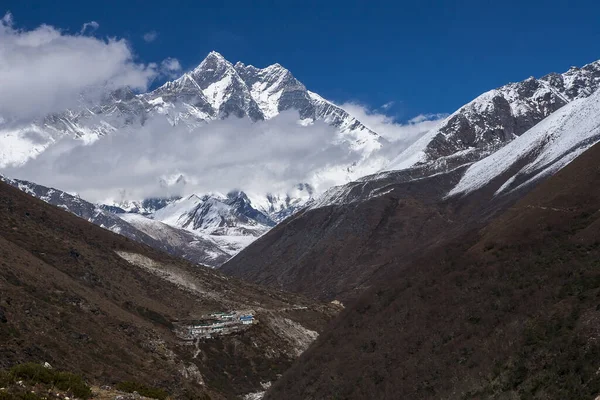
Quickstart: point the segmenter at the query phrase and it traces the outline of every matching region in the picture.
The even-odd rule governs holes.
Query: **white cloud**
[[[440,113],[438,114],[421,114],[409,120],[409,124],[415,125],[417,124],[431,122],[437,121],[445,118],[449,115]]]
[[[160,70],[163,75],[169,78],[174,78],[178,76],[182,69],[180,62],[174,58],[167,58],[161,62],[161,66]]]
[[[390,116],[376,112],[362,105],[355,103],[346,103],[340,106],[359,120],[366,126],[390,141],[396,142],[407,147],[424,134],[438,125],[441,119],[445,118],[446,114],[436,114],[420,115],[410,120],[405,124],[395,122],[394,118]],[[386,109],[386,104],[382,108]]]
[[[145,42],[150,43],[156,40],[158,36],[158,33],[155,31],[151,31],[146,33],[142,36],[142,37]]]
[[[91,22],[84,23],[80,32],[81,34],[85,34],[88,29],[89,29],[90,32],[93,32],[99,28],[99,23],[95,21],[89,21]]]
[[[350,149],[348,144],[340,140],[339,131],[323,122],[303,126],[299,124],[297,112],[288,111],[269,121],[253,123],[246,119],[231,118],[210,123],[191,130],[186,126],[171,126],[162,114],[144,121],[144,125],[131,124],[92,143],[65,137],[55,143],[45,132],[27,131],[22,141],[15,144],[29,152],[32,143],[41,151],[49,145],[38,157],[21,166],[3,170],[7,175],[81,194],[83,198],[95,201],[121,197],[124,189],[132,200],[155,196],[219,191],[224,192],[235,188],[251,192],[282,192],[299,183],[311,183],[318,192],[362,174],[376,172],[391,155],[396,155],[438,122],[440,115],[415,117],[406,124],[398,124],[390,117],[349,102],[342,106],[370,128],[392,142],[365,160],[364,153]],[[30,31],[14,28],[12,15],[6,14],[0,21],[0,129],[26,125],[33,119],[74,106],[81,100],[81,95],[97,97],[110,90],[126,86],[143,91],[156,76],[173,77],[182,70],[178,59],[168,58],[158,64],[141,64],[136,62],[128,43],[124,40],[115,38],[104,40],[84,34],[98,28],[98,24],[92,21],[85,24],[79,34],[71,35],[46,24]],[[186,184],[165,188],[164,182],[184,174]],[[182,110],[169,109],[173,116]],[[352,171],[347,170],[350,165],[359,165]],[[381,108],[388,109],[394,104],[388,103]]]
[[[79,34],[71,35],[49,25],[42,25],[32,30],[24,30],[15,28],[11,14],[6,14],[0,21],[0,115],[5,120],[23,120],[35,118],[73,106],[84,91],[88,96],[122,86],[129,86],[136,90],[145,90],[150,82],[158,73],[156,64],[137,64],[126,40],[113,38],[105,40]],[[95,27],[94,22],[85,24],[81,32]]]
[[[226,192],[235,188],[254,193],[284,192],[296,184],[306,182],[317,185],[317,190],[324,190],[335,184],[343,183],[343,179],[331,171],[345,172],[345,167],[359,160],[359,154],[351,151],[347,144],[339,143],[337,130],[321,121],[308,126],[301,126],[298,122],[299,114],[289,110],[268,121],[252,123],[247,119],[232,118],[216,121],[193,130],[181,125],[173,127],[161,116],[148,120],[143,126],[106,136],[87,146],[80,140],[66,138],[57,142],[36,158],[23,166],[3,170],[3,174],[78,193],[87,200],[98,201],[121,198],[124,189],[130,199],[139,199],[147,197],[215,191]],[[179,193],[165,189],[164,181],[181,174],[185,177],[186,185],[178,187]]]
[[[384,104],[383,104],[381,108],[385,110],[388,110],[395,105],[395,102],[393,101],[389,101],[391,102],[388,102]]]
[[[13,26],[14,20],[12,14],[9,12],[7,12],[4,16],[0,21],[3,25]]]

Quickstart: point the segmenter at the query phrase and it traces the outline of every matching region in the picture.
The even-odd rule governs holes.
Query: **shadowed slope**
[[[292,295],[267,290],[229,278],[207,268],[195,266],[119,236],[32,197],[0,182],[0,343],[0,368],[23,362],[48,362],[58,368],[80,373],[93,382],[108,383],[130,380],[161,387],[182,397],[187,390],[198,398],[204,391],[217,399],[260,390],[262,382],[276,379],[314,336],[313,330],[319,330],[336,311]],[[197,318],[213,310],[254,310],[260,323],[244,332],[193,344],[180,341],[173,332],[173,325],[177,320]],[[304,328],[293,332],[279,329],[285,317]],[[117,252],[133,262],[126,261]]]
[[[512,399],[528,398],[551,399],[573,399],[592,398],[600,392],[598,325],[600,314],[597,306],[600,293],[600,212],[600,146],[595,146],[531,192],[481,230],[473,230],[442,248],[433,249],[414,262],[389,275],[388,282],[368,291],[355,303],[349,307],[268,393],[267,399],[317,399],[412,398],[476,399],[483,398]]]

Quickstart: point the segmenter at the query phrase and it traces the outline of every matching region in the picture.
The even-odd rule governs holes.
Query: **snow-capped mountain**
[[[182,199],[178,196],[166,198],[149,198],[139,201],[131,200],[113,201],[107,204],[100,204],[100,208],[106,211],[117,214],[126,213],[133,213],[145,216],[150,214],[165,207],[173,202]]]
[[[192,195],[177,201],[151,214],[152,218],[166,223],[193,231],[201,231],[209,234],[220,235],[259,234],[266,228],[273,226],[274,222],[266,215],[252,207],[246,195],[242,192],[233,192],[226,195],[216,193],[202,196]]]
[[[234,191],[226,195],[217,193],[201,196],[191,195],[176,201],[148,216],[154,220],[165,224],[192,232],[198,235],[207,236],[218,243],[224,252],[233,255],[274,226],[276,223],[269,215],[254,208],[249,198],[244,192]]]
[[[314,200],[315,193],[314,188],[310,185],[305,183],[299,184],[284,194],[274,194],[270,193],[265,196],[263,195],[251,194],[247,195],[253,207],[264,214],[269,216],[272,221],[278,223],[293,214],[297,211],[311,204]]]
[[[7,122],[0,123],[0,166],[19,165],[37,156],[58,139],[66,136],[89,142],[96,140],[100,137],[142,125],[149,119],[155,117],[166,118],[172,126],[181,124],[194,128],[214,120],[233,116],[258,121],[271,119],[283,111],[293,109],[298,111],[303,123],[307,124],[318,120],[323,121],[339,129],[342,139],[348,142],[355,150],[368,153],[381,147],[386,141],[341,108],[310,91],[286,69],[277,63],[262,69],[238,62],[235,66],[217,52],[211,52],[198,67],[148,93],[136,94],[127,88],[120,89],[105,96],[99,104],[82,103],[79,108],[48,116],[42,120],[25,125],[14,126]]]
[[[505,193],[526,185],[544,176],[550,175],[562,168],[582,153],[600,140],[600,90],[588,97],[576,99],[552,114],[541,122],[493,154],[473,164],[468,168],[458,184],[450,191],[449,196],[471,193],[512,170],[506,177],[496,194]]]
[[[516,147],[524,145],[524,139],[507,148],[515,140],[557,113],[558,119],[563,107],[574,101],[579,101],[574,107],[581,107],[579,100],[589,98],[600,86],[600,60],[580,68],[573,67],[563,74],[552,73],[538,79],[532,77],[522,82],[512,83],[484,93],[449,116],[392,160],[380,173],[365,176],[347,184],[334,187],[312,202],[311,207],[316,208],[333,204],[348,203],[382,195],[389,191],[389,186],[397,183],[415,181],[438,174],[466,167],[489,156],[494,157],[508,156],[504,161],[513,160],[515,154],[522,155],[523,149]],[[534,130],[528,137],[530,141],[557,140],[554,136],[539,130]],[[562,140],[568,140],[568,134],[561,134]]]
[[[545,118],[571,101],[591,95],[600,85],[600,60],[580,68],[573,67],[563,74],[553,73],[538,79],[532,77],[524,81],[506,85],[483,94],[461,108],[440,123],[438,127],[425,135],[390,162],[386,170],[402,170],[412,168],[420,171],[425,175],[450,169],[460,165],[478,160],[499,149],[534,126]]]
[[[191,129],[207,126],[214,120],[229,118],[245,118],[254,122],[269,120],[287,110],[297,110],[301,125],[309,125],[316,121],[322,121],[336,128],[340,139],[364,159],[387,142],[343,109],[308,89],[280,64],[259,68],[239,62],[234,65],[217,52],[211,52],[197,67],[147,93],[137,94],[125,87],[105,95],[97,104],[81,103],[81,107],[45,117],[26,126],[14,126],[5,121],[0,123],[0,167],[22,164],[42,153],[57,140],[66,137],[90,143],[108,135],[123,135],[144,125],[151,119],[165,119],[171,126],[179,125]],[[302,183],[286,191],[266,193],[230,193],[226,195],[201,193],[183,198],[176,196],[164,198],[133,199],[126,195],[127,190],[117,199],[110,199],[98,206],[91,205],[108,215],[117,214],[131,227],[152,237],[165,233],[165,228],[151,221],[167,223],[177,229],[183,229],[210,242],[214,240],[221,252],[232,255],[276,224],[311,202],[315,193],[310,184]],[[359,167],[355,163],[321,172],[317,178],[326,181],[344,176],[345,181],[360,176]],[[186,184],[186,177],[180,175],[175,182],[163,182],[166,186]],[[134,213],[149,217],[141,220],[124,213]],[[217,254],[219,249],[211,249],[212,254]],[[158,233],[150,234],[150,227]],[[370,167],[371,172],[380,167]]]
[[[99,205],[100,210],[116,215],[137,229],[158,240],[164,241],[171,246],[178,247],[201,239],[207,242],[216,244],[216,248],[203,247],[207,256],[202,259],[205,265],[218,266],[280,222],[300,209],[312,203],[314,190],[309,184],[300,184],[284,195],[273,195],[247,194],[241,191],[233,191],[227,194],[215,193],[200,195],[193,194],[183,198],[175,197],[165,199],[153,198],[138,202],[125,201]]]

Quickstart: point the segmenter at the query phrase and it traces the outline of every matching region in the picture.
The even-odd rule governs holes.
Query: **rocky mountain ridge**
[[[223,271],[251,281],[324,299],[353,298],[379,279],[380,274],[393,259],[402,258],[406,264],[421,251],[435,245],[504,209],[543,179],[556,173],[600,140],[600,94],[597,90],[600,79],[600,63],[594,63],[579,69],[574,68],[562,75],[555,74],[505,86],[487,93],[461,108],[399,156],[403,161],[395,166],[397,170],[381,172],[329,190],[307,208],[263,236],[224,265]]]
[[[538,79],[531,77],[523,81],[509,84],[489,91],[477,97],[440,122],[437,126],[395,157],[381,172],[363,177],[347,184],[332,188],[313,203],[312,208],[329,205],[364,200],[371,196],[376,196],[386,192],[386,186],[389,181],[400,182],[413,181],[463,168],[495,153],[561,108],[573,101],[584,99],[595,93],[600,86],[600,60],[580,67],[571,67],[565,74],[552,73]]]

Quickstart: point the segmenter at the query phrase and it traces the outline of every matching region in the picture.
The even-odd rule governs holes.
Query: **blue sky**
[[[354,101],[376,108],[392,101],[395,105],[387,111],[402,120],[424,113],[450,113],[482,92],[506,83],[582,65],[600,58],[600,4],[596,1],[559,1],[555,0],[499,1],[470,0],[370,1],[207,1],[100,1],[62,0],[58,3],[41,0],[2,0],[0,11],[10,11],[18,27],[29,29],[44,23],[72,32],[78,32],[84,22],[95,21],[100,25],[95,35],[123,37],[129,41],[141,62],[160,61],[167,57],[177,58],[185,69],[194,68],[210,50],[217,50],[232,62],[240,60],[260,67],[276,62],[281,63],[312,90],[339,103]],[[142,36],[155,31],[155,39],[148,43]]]

